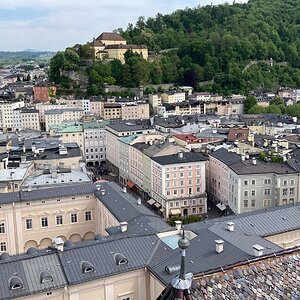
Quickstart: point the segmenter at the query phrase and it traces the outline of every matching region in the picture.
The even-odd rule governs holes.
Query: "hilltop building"
[[[124,54],[129,50],[142,56],[146,61],[148,58],[148,50],[146,46],[142,45],[127,44],[126,40],[119,34],[114,32],[104,32],[95,39],[89,44],[95,51],[95,57],[98,59],[117,59],[124,63],[125,63]]]

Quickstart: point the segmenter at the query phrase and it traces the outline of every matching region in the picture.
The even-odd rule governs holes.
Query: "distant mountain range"
[[[31,49],[26,49],[23,51],[0,51],[0,63],[22,63],[30,61],[32,61],[49,60],[55,53],[56,52],[46,51],[39,51]]]

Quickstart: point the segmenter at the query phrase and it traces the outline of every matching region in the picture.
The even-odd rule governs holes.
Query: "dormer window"
[[[95,268],[94,267],[91,263],[87,261],[83,261],[81,264],[82,273],[85,274],[87,274],[95,272]]]
[[[127,258],[123,255],[119,253],[117,253],[114,255],[114,259],[116,263],[118,266],[128,264],[128,262]]]
[[[21,289],[23,288],[23,284],[21,279],[17,276],[14,276],[9,279],[9,284],[10,290],[14,290]]]
[[[42,271],[40,274],[40,283],[42,284],[46,283],[53,282],[53,278],[51,274],[48,271],[44,270],[46,271]]]

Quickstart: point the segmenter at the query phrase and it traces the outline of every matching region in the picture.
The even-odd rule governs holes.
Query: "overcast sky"
[[[218,4],[225,2],[225,0],[133,0],[126,1],[121,0],[0,0],[0,51],[18,51],[26,49],[45,50],[64,50],[67,46],[71,46],[77,43],[84,43],[92,40],[93,36],[97,37],[101,32],[114,30],[121,27],[125,29],[129,23],[135,23],[139,16],[149,17],[154,16],[159,12],[164,14],[188,7],[203,6],[211,3]],[[248,2],[245,0],[239,0],[235,2]],[[231,3],[234,1],[230,0],[227,3]]]

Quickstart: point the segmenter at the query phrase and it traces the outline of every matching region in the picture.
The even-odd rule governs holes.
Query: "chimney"
[[[51,178],[54,179],[58,177],[57,172],[57,170],[52,170],[51,173]]]
[[[254,255],[255,257],[259,257],[263,255],[263,253],[264,247],[261,246],[257,244],[255,245],[252,246],[252,247],[254,251]]]
[[[235,231],[235,223],[233,222],[229,222],[228,221],[227,226],[228,231],[232,232]]]
[[[183,157],[183,152],[182,151],[178,151],[178,158],[182,159]]]
[[[216,246],[216,252],[219,253],[223,252],[224,246],[224,241],[220,239],[219,240],[215,240]]]
[[[245,158],[248,159],[250,158],[248,151],[245,155]]]
[[[182,221],[178,220],[176,220],[175,222],[174,220],[175,226],[177,231],[180,231],[182,226]]]
[[[99,185],[96,186],[98,192],[99,191],[100,191],[101,186]]]
[[[252,164],[255,165],[257,164],[256,158],[254,156],[252,159]]]
[[[138,205],[141,205],[141,199],[142,198],[138,197],[137,202]]]
[[[64,242],[62,238],[58,237],[54,238],[53,239],[53,243],[55,248],[59,250],[57,251],[63,251],[64,246]]]
[[[241,160],[244,161],[245,161],[245,154],[242,154],[241,156]]]
[[[105,193],[105,189],[101,189],[101,195],[105,195],[106,191]]]
[[[127,193],[127,188],[125,187],[123,187],[123,193]]]
[[[128,227],[128,223],[126,222],[120,222],[120,226],[121,232],[126,232]]]
[[[67,155],[67,147],[63,146],[60,146],[59,149],[59,155]]]
[[[278,146],[276,145],[274,150],[276,154],[278,151]]]

